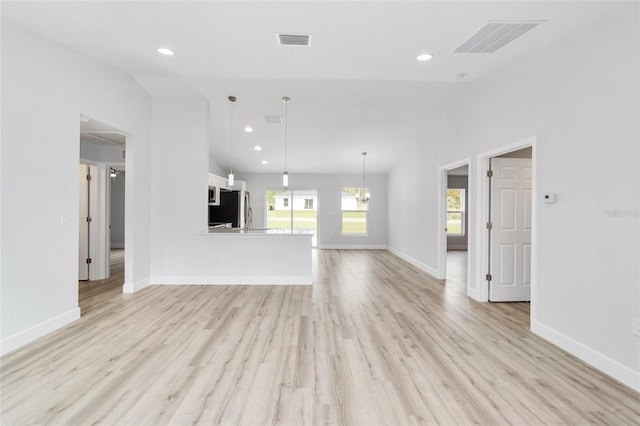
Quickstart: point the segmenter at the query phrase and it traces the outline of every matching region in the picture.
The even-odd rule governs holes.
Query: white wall
[[[423,143],[414,145],[413,149],[407,149],[407,156],[403,159],[389,172],[387,185],[390,190],[388,194],[388,245],[390,251],[431,274],[436,277],[440,275],[438,262],[439,238],[438,193],[440,172],[436,161],[438,133],[441,129],[436,127],[432,127],[428,137]],[[437,120],[447,121],[447,117],[440,115]]]
[[[362,185],[362,175],[352,174],[298,174],[290,173],[290,190],[318,189],[318,248],[339,248],[360,247],[381,248],[387,245],[387,183],[385,175],[367,175],[367,186],[371,194],[367,215],[368,225],[368,235],[342,235],[342,223],[341,196],[343,187],[358,187]],[[251,194],[251,204],[254,228],[264,228],[266,221],[266,189],[281,188],[281,174],[243,174],[239,177],[247,182],[247,189]]]
[[[130,133],[128,146],[132,154],[127,158],[128,180],[128,238],[131,243],[126,274],[128,281],[143,280],[149,276],[148,179],[148,123],[151,100],[141,87],[129,76],[2,19],[1,26],[2,131],[1,203],[2,233],[0,334],[3,354],[78,318],[78,179],[80,114],[92,117]]]
[[[151,265],[152,277],[188,275],[188,259],[199,255],[196,251],[196,242],[203,238],[199,235],[206,231],[208,226],[206,197],[208,186],[209,155],[207,122],[208,118],[208,101],[203,97],[154,97],[152,103],[151,135],[153,142],[151,153],[152,164],[151,177],[153,184],[151,191],[151,242],[152,246]]]
[[[437,163],[423,162],[420,146],[408,154],[389,174],[389,187],[396,187],[416,174],[421,178],[420,188],[430,202],[424,203],[409,194],[395,194],[389,201],[403,206],[397,215],[390,215],[390,245],[434,269],[439,269],[436,247],[437,231],[429,227],[409,236],[402,225],[414,211],[421,211],[430,221],[435,215],[438,193],[431,180],[435,180],[437,167],[534,136],[538,138],[534,154],[537,170],[536,182],[538,194],[548,191],[557,193],[556,204],[537,204],[534,234],[536,261],[532,308],[532,330],[625,383],[640,390],[640,338],[631,334],[632,318],[640,316],[638,256],[640,157],[639,16],[636,4],[627,4],[622,11],[598,20],[563,39],[485,78],[466,84],[463,93],[434,125],[432,138],[424,143],[437,145]],[[484,271],[473,268],[471,277],[477,281]],[[478,208],[472,188],[470,204]],[[475,157],[471,169],[478,165]]]
[[[221,166],[218,164],[213,153],[212,153],[210,149],[209,158],[209,166],[208,170],[209,172],[219,176],[227,176],[228,174],[228,170],[226,170]]]

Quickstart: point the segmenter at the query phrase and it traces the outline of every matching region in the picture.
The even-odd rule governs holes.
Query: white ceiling
[[[115,145],[124,147],[126,140],[126,133],[123,132],[107,124],[98,121],[89,117],[81,116],[80,119],[80,140],[102,145],[113,146]]]
[[[538,2],[429,1],[333,2],[225,1],[127,2],[2,2],[2,16],[134,76],[153,95],[203,95],[209,98],[211,148],[217,161],[225,168],[229,166],[229,95],[235,95],[234,164],[236,172],[274,172],[283,170],[283,125],[264,124],[264,115],[283,114],[282,96],[289,96],[289,172],[360,172],[362,151],[367,151],[367,170],[373,172],[386,172],[394,165],[405,146],[425,142],[426,126],[464,82],[474,80],[535,50],[618,6],[615,2],[572,1]],[[476,54],[452,53],[455,49],[490,20],[545,20],[541,25],[494,53]],[[311,47],[283,47],[276,44],[277,32],[312,34]],[[156,47],[171,47],[177,53],[169,58],[156,53]],[[418,62],[415,57],[424,51],[434,54],[432,61]],[[248,135],[241,130],[248,124],[256,131]],[[255,143],[265,148],[259,153],[252,150]],[[467,73],[463,80],[456,79],[460,73]],[[259,162],[264,159],[270,162],[266,167]]]

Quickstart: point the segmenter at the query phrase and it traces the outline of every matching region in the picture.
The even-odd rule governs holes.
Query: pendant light
[[[229,96],[228,99],[230,102],[230,158],[231,156],[230,165],[230,169],[228,177],[228,186],[233,188],[234,184],[233,159],[233,108],[234,104],[237,100],[235,96]]]
[[[361,203],[364,204],[368,203],[368,202],[370,198],[370,194],[367,189],[366,184],[366,158],[367,152],[362,152],[363,160],[363,184],[362,188],[360,192]]]
[[[289,183],[289,179],[287,168],[287,153],[288,131],[288,111],[287,107],[291,100],[290,98],[285,96],[281,99],[284,104],[284,111],[285,109],[284,118],[285,129],[284,136],[284,161],[283,184],[283,188],[287,188]]]

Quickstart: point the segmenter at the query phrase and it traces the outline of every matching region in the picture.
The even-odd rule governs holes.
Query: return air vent
[[[278,115],[268,115],[264,117],[267,124],[282,124],[282,116]]]
[[[311,37],[310,35],[296,34],[289,34],[277,33],[276,36],[279,45],[284,46],[310,46]]]
[[[544,21],[524,21],[514,22],[492,21],[482,28],[468,40],[458,47],[454,52],[457,53],[492,53],[521,36]]]

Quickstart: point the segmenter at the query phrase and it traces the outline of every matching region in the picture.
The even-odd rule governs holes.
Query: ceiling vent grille
[[[267,124],[282,124],[282,116],[278,115],[268,115],[264,117]]]
[[[492,53],[521,36],[538,25],[543,21],[511,22],[492,21],[482,28],[468,40],[458,47],[454,52],[457,53]]]
[[[277,33],[276,36],[279,45],[284,46],[310,46],[311,39],[311,35],[295,34],[289,34]]]

